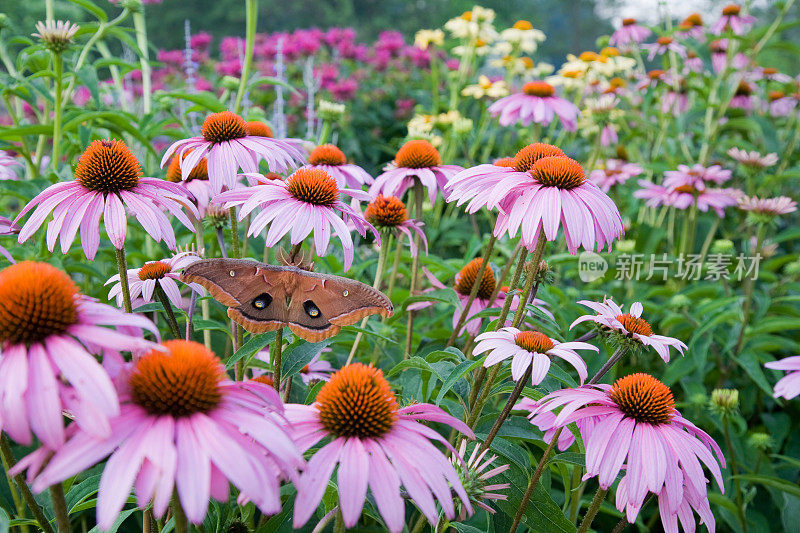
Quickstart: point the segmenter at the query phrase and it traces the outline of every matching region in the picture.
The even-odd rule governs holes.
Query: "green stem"
[[[520,396],[527,382],[530,380],[532,372],[532,366],[529,366],[522,378],[517,382],[502,411],[495,421],[490,431],[481,446],[479,454],[486,450],[488,450],[493,440],[496,436],[500,428],[510,413]]]
[[[141,54],[140,61],[142,76],[143,108],[144,114],[149,114],[151,110],[151,67],[149,59],[149,54],[147,33],[144,9],[143,4],[139,10],[133,13],[133,20],[136,36],[137,45]]]
[[[725,414],[722,418],[723,432],[726,446],[728,450],[728,455],[730,462],[731,470],[734,486],[737,512],[737,516],[741,524],[743,533],[747,533],[747,524],[740,482],[738,477],[739,471],[735,452],[731,439],[728,418]]]
[[[422,222],[423,190],[422,182],[418,178],[414,178],[415,219]],[[411,347],[413,340],[413,331],[414,313],[411,311],[407,311],[408,316],[407,325],[404,359],[410,359]],[[418,285],[420,258],[421,254],[417,253],[414,257],[412,263],[412,269],[409,295],[413,296],[417,289]],[[415,233],[414,240],[417,250],[420,248],[420,237]]]
[[[120,276],[121,290],[123,298],[124,308],[125,312],[132,313],[132,308],[127,272],[126,258],[124,248],[120,249],[115,249],[115,251],[118,269]]]
[[[46,14],[46,20],[54,20],[54,0],[46,0],[45,2]]]
[[[246,14],[246,45],[244,61],[234,106],[234,113],[240,113],[242,109],[243,98],[245,93],[248,79],[252,65],[258,10],[258,0],[245,0]]]
[[[467,301],[457,323],[446,344],[446,347],[451,347],[457,338],[465,323],[470,309],[482,284],[484,275],[488,267],[496,239],[492,232],[480,265],[478,270]]]
[[[53,134],[53,141],[51,161],[54,171],[57,172],[60,153],[59,154],[62,114],[63,78],[63,59],[60,52],[55,52],[53,56],[55,76],[54,109]]]
[[[600,507],[605,499],[607,493],[607,489],[598,488],[596,493],[586,514],[577,531],[577,533],[586,533],[589,529],[593,520],[600,508]]]
[[[172,506],[174,521],[174,529],[175,533],[188,533],[189,531],[187,518],[181,505],[177,492],[174,492],[172,500]]]
[[[42,509],[36,501],[27,484],[22,474],[13,475],[13,479],[17,486],[25,502],[31,510],[39,526],[44,533],[54,533],[54,532]],[[0,437],[0,453],[5,464],[12,468],[16,463],[7,437],[3,433]]]
[[[547,463],[555,447],[563,428],[559,428],[553,436],[552,439],[539,462],[520,503],[509,532],[516,532],[528,503]]]
[[[327,120],[323,120],[322,126],[319,137],[318,142],[319,145],[326,144],[331,137],[332,129],[331,121]]]
[[[519,297],[518,306],[512,322],[512,327],[517,327],[521,324],[526,311],[526,306],[528,301],[536,279],[538,276],[538,272],[546,241],[543,228],[539,234],[539,238],[532,254],[532,258],[530,262],[531,266],[530,271],[527,273],[525,285]],[[499,323],[497,328],[502,327],[502,323]]]
[[[281,371],[283,339],[283,328],[279,328],[276,332],[276,337],[271,356],[272,363],[274,368],[273,376],[274,376],[273,384],[276,391],[280,392]]]
[[[70,533],[71,529],[65,496],[61,483],[56,483],[50,487],[51,501],[52,499],[54,513],[56,518],[57,529],[58,533]]]
[[[336,514],[333,529],[333,533],[346,533],[346,528],[344,524],[344,521],[341,509],[339,509]]]
[[[383,232],[385,242],[382,242],[379,249],[379,254],[373,286],[376,290],[379,290],[383,277],[389,250],[391,243],[391,234],[387,232]],[[359,344],[363,336],[363,332],[359,331],[355,339],[347,360],[345,366],[350,364],[357,350]],[[360,328],[364,329],[368,321],[369,317],[365,317],[360,324]]]
[[[182,338],[176,318],[172,309],[172,305],[163,289],[157,281],[155,285],[154,293],[162,305],[164,309],[170,329],[175,338],[178,339]]]
[[[202,221],[196,221],[195,226],[195,231],[197,250],[201,257],[205,256],[204,234]],[[210,316],[210,309],[208,300],[204,298],[200,301],[201,309],[201,315],[204,320],[209,320]],[[206,328],[203,332],[203,336],[204,344],[207,349],[211,350],[211,331]]]
[[[594,384],[598,383],[603,376],[624,356],[626,352],[626,348],[621,347],[616,349],[612,355],[606,362],[598,371],[586,384]]]
[[[235,207],[230,207],[229,214],[231,229],[232,240],[231,247],[231,258],[240,258],[239,242],[238,227],[238,222]]]

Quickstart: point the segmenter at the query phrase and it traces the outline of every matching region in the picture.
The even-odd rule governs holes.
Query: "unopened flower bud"
[[[730,415],[738,409],[739,401],[739,391],[736,389],[715,389],[712,391],[711,402],[712,409],[724,415]]]

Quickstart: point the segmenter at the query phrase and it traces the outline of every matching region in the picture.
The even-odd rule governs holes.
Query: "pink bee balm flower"
[[[769,215],[774,216],[786,214],[793,212],[797,210],[797,202],[788,197],[784,196],[769,198],[759,198],[755,196],[742,196],[739,200],[739,207],[743,210],[752,212],[763,215]]]
[[[130,295],[134,299],[140,297],[146,303],[153,302],[153,294],[157,284],[161,288],[175,307],[182,308],[182,299],[180,289],[176,281],[180,280],[180,270],[200,259],[195,252],[182,252],[164,260],[147,262],[140,268],[128,269],[127,273]],[[115,274],[104,285],[114,284],[107,295],[109,299],[116,297],[117,306],[121,307],[123,303],[123,297],[119,274]],[[204,288],[195,283],[186,284],[201,297],[205,294]]]
[[[507,176],[509,192],[499,203],[500,210],[494,232],[497,238],[507,231],[512,239],[520,231],[522,241],[528,249],[535,249],[541,232],[548,241],[556,240],[559,228],[563,227],[567,248],[571,254],[576,254],[579,246],[587,250],[601,249],[606,245],[610,251],[612,242],[624,232],[620,214],[614,202],[594,184],[586,180],[583,169],[575,160],[561,156],[540,158],[531,165],[515,165],[516,172]]]
[[[15,223],[36,205],[35,210],[22,227],[19,236],[19,243],[27,241],[53,211],[53,218],[48,225],[46,242],[49,250],[53,251],[56,239],[60,236],[62,253],[66,254],[80,226],[81,241],[84,253],[90,261],[95,257],[99,244],[99,222],[102,214],[108,236],[115,248],[123,249],[127,232],[127,208],[156,242],[163,240],[171,250],[176,246],[174,230],[163,210],[167,210],[189,229],[194,230],[194,226],[183,212],[184,208],[197,219],[198,213],[186,196],[185,191],[177,184],[151,177],[141,177],[141,167],[126,145],[121,140],[94,140],[77,162],[74,181],[58,183],[47,188],[29,202],[16,218]]]
[[[348,188],[359,189],[364,185],[370,185],[375,180],[364,169],[357,165],[353,164],[348,164],[345,155],[339,148],[332,144],[324,144],[313,149],[309,155],[307,168],[317,168],[323,170],[334,178],[340,188]]]
[[[31,445],[31,431],[50,449],[56,449],[65,442],[62,411],[68,411],[81,429],[96,438],[107,438],[111,431],[109,419],[119,413],[119,402],[110,378],[93,356],[103,351],[113,352],[118,356],[121,351],[147,350],[154,346],[139,335],[127,334],[100,326],[113,326],[119,329],[145,328],[157,335],[156,327],[143,317],[124,313],[80,294],[76,286],[65,273],[48,264],[25,261],[0,270],[0,368],[0,418],[4,432],[20,444]]]
[[[555,88],[548,83],[540,81],[532,81],[524,84],[521,93],[513,94],[500,99],[489,106],[488,110],[493,117],[499,116],[499,125],[506,126],[516,123],[526,126],[535,123],[548,126],[556,115],[559,119],[567,131],[575,131],[577,126],[577,118],[580,113],[578,107],[566,100],[555,95]]]
[[[623,18],[621,27],[613,33],[609,40],[609,44],[612,46],[628,47],[643,42],[652,32],[648,28],[638,25],[636,19],[632,18]]]
[[[0,216],[0,236],[15,235],[19,233],[19,227],[5,217]],[[15,261],[9,252],[4,247],[0,245],[0,255],[4,256],[11,264],[15,263]]]
[[[97,518],[100,529],[109,529],[127,500],[134,484],[138,506],[144,508],[152,501],[155,517],[163,516],[175,492],[189,521],[196,524],[203,522],[210,497],[220,501],[228,501],[230,481],[240,490],[240,497],[251,501],[266,514],[275,514],[281,510],[279,482],[282,478],[297,479],[297,471],[304,463],[300,453],[287,433],[281,401],[275,390],[255,381],[235,382],[228,379],[223,366],[214,354],[198,343],[172,339],[129,365],[118,387],[121,404],[120,414],[111,420],[112,433],[104,438],[93,437],[78,428],[43,468],[35,453],[17,464],[16,472],[29,467],[29,476],[35,476],[33,490],[39,492],[88,468],[110,455],[100,480],[97,501]]]
[[[511,369],[513,380],[518,381],[523,378],[528,369],[532,369],[531,376],[532,384],[535,386],[541,383],[547,375],[553,358],[558,357],[572,365],[578,373],[582,384],[587,376],[587,364],[574,350],[592,350],[599,352],[598,348],[590,344],[582,342],[572,342],[560,343],[538,331],[522,331],[513,327],[505,327],[495,332],[486,332],[476,337],[476,344],[473,354],[478,355],[489,352],[484,362],[484,367],[490,367],[508,358],[512,358]]]
[[[691,512],[692,508],[713,533],[715,523],[708,501],[706,480],[703,465],[710,471],[720,489],[724,491],[720,466],[725,467],[725,460],[718,445],[709,435],[684,418],[675,408],[675,402],[669,388],[651,376],[639,373],[620,378],[612,385],[600,384],[560,390],[545,396],[530,410],[533,415],[562,408],[553,422],[553,428],[561,428],[587,418],[593,418],[595,422],[581,431],[586,449],[586,472],[584,480],[597,476],[600,487],[607,490],[622,471],[624,475],[617,490],[617,509],[626,512],[628,521],[633,523],[649,491],[658,496],[665,531],[677,533],[676,517],[680,519],[687,531],[693,531],[695,527]]]
[[[624,313],[621,307],[610,299],[604,299],[603,303],[581,300],[579,303],[595,311],[597,315],[584,315],[578,318],[570,325],[570,329],[580,323],[588,321],[594,322],[602,327],[633,339],[643,345],[653,347],[665,362],[670,362],[670,346],[682,355],[687,346],[680,340],[670,337],[654,334],[651,325],[641,317],[643,306],[638,301],[631,304],[629,313]]]
[[[414,234],[419,236],[427,255],[428,249],[427,239],[421,227],[425,224],[420,221],[409,219],[405,205],[398,197],[387,197],[379,194],[375,200],[368,204],[364,212],[364,216],[366,220],[380,230],[393,230],[406,236],[410,247],[412,256],[416,256],[417,250],[414,240]]]
[[[783,397],[788,400],[793,399],[800,394],[800,356],[792,356],[776,361],[766,363],[765,367],[776,370],[782,370],[787,371],[787,374],[777,382],[774,388],[774,397]]]
[[[595,169],[590,172],[588,179],[606,193],[610,190],[612,186],[625,183],[626,181],[643,173],[644,169],[640,166],[620,159],[610,159],[605,161],[602,169]]]
[[[214,193],[220,193],[224,188],[233,189],[240,169],[246,173],[257,173],[259,160],[264,159],[272,172],[283,172],[296,166],[296,162],[302,162],[304,157],[296,142],[271,138],[271,132],[261,123],[247,123],[238,115],[226,111],[209,115],[205,120],[202,127],[202,136],[177,141],[168,148],[162,159],[162,169],[166,164],[174,152],[180,157],[180,167],[183,180],[187,179],[196,165],[205,157],[207,161],[208,176]]]
[[[735,4],[731,4],[723,8],[721,17],[710,27],[709,31],[714,34],[719,35],[729,29],[736,35],[742,35],[747,32],[752,25],[757,19],[750,15],[741,15],[741,6]]]
[[[335,180],[323,170],[310,168],[300,168],[286,180],[270,180],[253,187],[228,191],[216,196],[214,201],[223,204],[225,208],[240,206],[239,220],[243,219],[258,206],[262,210],[253,218],[247,235],[258,234],[269,225],[266,240],[266,247],[273,247],[291,230],[290,244],[299,244],[313,232],[317,255],[324,256],[329,245],[332,227],[343,245],[345,270],[349,269],[354,256],[354,246],[345,220],[351,222],[360,235],[365,236],[368,229],[372,231],[380,243],[380,236],[373,226],[364,219],[360,211],[340,201],[340,194],[346,194],[354,198],[366,200],[370,196],[362,191],[339,188]]]
[[[456,201],[458,206],[469,201],[466,212],[473,213],[484,207],[491,209],[496,207],[517,184],[517,180],[509,180],[505,178],[513,176],[519,179],[525,179],[525,174],[535,162],[544,157],[566,155],[560,148],[546,143],[532,143],[518,151],[515,157],[496,161],[494,164],[484,164],[463,170],[450,178],[445,187],[448,202]]]
[[[508,287],[499,288],[495,300],[490,299],[496,289],[496,278],[491,268],[487,268],[484,273],[475,299],[469,309],[464,328],[471,335],[477,335],[481,330],[484,319],[473,316],[488,308],[503,308],[507,295]],[[452,320],[452,328],[456,327],[464,311],[473,287],[477,280],[477,274],[483,260],[482,258],[475,258],[462,268],[455,277],[454,288],[459,300],[459,307],[455,310]],[[423,266],[427,277],[434,289],[443,289],[448,288]],[[532,304],[542,313],[554,320],[552,313],[544,307],[546,302],[534,297]],[[417,310],[432,306],[433,302],[415,302],[408,306],[408,310]],[[510,306],[510,311],[516,311],[519,301],[519,297],[515,295]],[[511,321],[507,319],[506,324],[510,325]]]
[[[355,362],[335,373],[329,382],[321,388],[313,405],[288,404],[286,410],[295,441],[302,450],[307,450],[326,437],[333,439],[314,453],[296,486],[298,493],[294,508],[294,527],[299,528],[307,522],[316,509],[338,464],[339,505],[346,527],[355,527],[361,514],[368,488],[372,491],[378,511],[390,532],[399,533],[404,527],[405,506],[400,490],[403,485],[410,497],[430,523],[436,524],[439,517],[435,501],[439,502],[447,518],[452,520],[456,515],[452,489],[460,499],[468,516],[473,512],[469,499],[457,473],[448,459],[430,440],[439,441],[455,455],[456,452],[443,436],[417,421],[426,420],[449,425],[473,439],[473,432],[462,422],[430,404],[415,404],[400,408],[381,370]]]
[[[369,190],[369,194],[373,198],[380,194],[402,198],[406,191],[414,185],[417,180],[427,189],[430,202],[434,203],[439,190],[443,190],[448,179],[463,169],[455,165],[443,165],[438,150],[426,140],[412,140],[405,143],[398,151],[394,160],[394,168],[387,170],[376,178]]]
[[[762,156],[758,151],[749,151],[743,150],[733,147],[727,151],[727,154],[744,166],[759,169],[775,165],[779,161],[777,153],[771,153]]]
[[[8,153],[8,152],[0,150],[0,180],[14,180],[18,179],[17,172],[13,169],[16,167],[22,168],[22,164],[19,160]]]
[[[672,37],[666,36],[657,38],[656,42],[642,45],[643,49],[649,50],[648,60],[651,61],[658,55],[662,55],[672,51],[681,57],[686,57],[686,47],[676,41]]]

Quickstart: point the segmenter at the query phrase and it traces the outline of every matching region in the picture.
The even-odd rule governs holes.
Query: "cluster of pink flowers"
[[[664,181],[660,185],[641,179],[638,184],[643,188],[634,192],[635,197],[646,200],[646,204],[651,207],[657,207],[663,205],[677,208],[683,210],[693,206],[704,212],[710,208],[714,210],[720,218],[724,215],[724,209],[737,204],[738,200],[743,193],[739,189],[729,188],[710,187],[709,184],[720,185],[731,178],[731,171],[722,169],[718,164],[707,168],[697,164],[690,168],[685,165],[679,165],[678,170],[666,172]]]

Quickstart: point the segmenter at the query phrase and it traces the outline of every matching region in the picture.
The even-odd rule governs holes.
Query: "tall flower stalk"
[[[144,5],[141,5],[137,10],[133,12],[133,20],[137,44],[140,54],[140,62],[142,74],[142,101],[144,114],[149,114],[151,110],[151,94],[152,90],[151,75],[152,71],[149,58],[149,45],[147,33]]]

